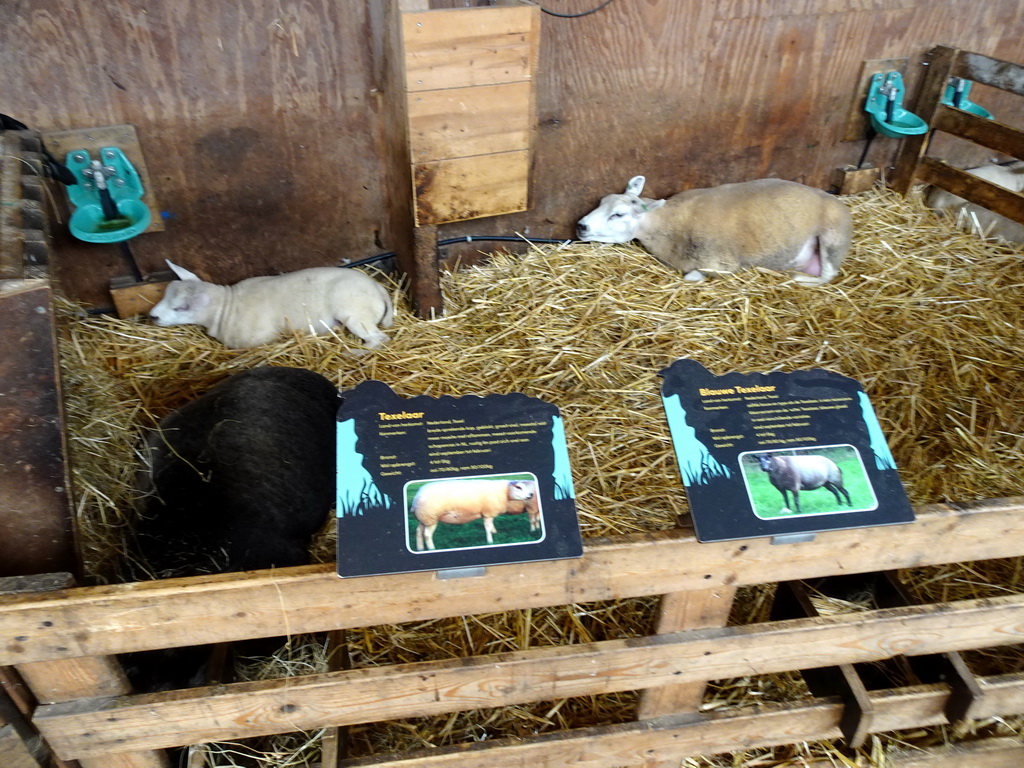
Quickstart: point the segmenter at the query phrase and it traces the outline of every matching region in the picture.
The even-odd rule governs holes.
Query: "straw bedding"
[[[495,255],[488,265],[442,274],[447,315],[431,322],[416,320],[400,300],[391,344],[371,354],[354,355],[355,340],[347,335],[289,338],[255,350],[229,351],[194,327],[158,328],[140,319],[87,318],[65,305],[61,353],[84,559],[97,580],[109,578],[128,520],[141,435],[163,416],[234,371],[265,364],[307,367],[324,374],[343,390],[371,377],[388,383],[402,396],[522,392],[557,404],[565,420],[582,533],[588,537],[672,528],[687,512],[660,400],[658,371],[680,357],[694,358],[715,373],[824,368],[859,379],[872,400],[912,502],[962,501],[1021,494],[1024,451],[1024,325],[1021,314],[1024,261],[1020,247],[984,242],[931,215],[921,204],[880,189],[847,199],[855,218],[855,243],[838,279],[821,288],[799,288],[784,275],[757,271],[713,276],[704,284],[691,285],[635,247],[585,244],[531,248],[525,255]],[[491,615],[349,632],[347,647],[355,665],[381,664],[649,634],[657,604],[655,598]],[[629,720],[636,695],[620,694],[353,728],[349,738],[354,755]],[[1020,562],[1001,562],[923,569],[907,575],[916,591],[928,601],[1021,591]],[[720,682],[708,689],[707,709],[807,695],[797,675]],[[833,754],[829,745],[806,746],[732,756],[727,765],[800,765],[807,755]],[[736,623],[762,620],[771,587],[742,590],[733,613]],[[977,657],[986,674],[1024,667],[1015,650]],[[315,745],[302,752],[288,746],[289,762],[263,755],[263,765],[299,765],[314,759],[316,738],[298,739]],[[283,656],[308,665],[316,643],[296,640]],[[315,552],[322,561],[333,558],[331,535],[325,531]],[[919,740],[946,738],[945,731],[930,729]],[[875,740],[872,750],[889,750],[894,741]],[[215,758],[216,765],[229,765],[237,756]]]

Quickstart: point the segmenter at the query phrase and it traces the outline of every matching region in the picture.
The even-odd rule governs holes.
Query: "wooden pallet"
[[[1024,642],[1024,596],[886,608],[847,615],[791,619],[725,628],[733,591],[742,585],[1024,555],[1024,496],[960,506],[936,505],[919,508],[917,521],[911,525],[821,533],[813,542],[778,546],[766,539],[702,544],[681,530],[590,542],[583,559],[494,567],[482,578],[447,580],[420,573],[340,580],[329,565],[0,596],[0,665],[12,665],[39,702],[31,721],[59,757],[89,766],[163,766],[163,749],[173,746],[630,690],[643,690],[637,721],[540,736],[337,764],[451,768],[660,765],[688,756],[756,746],[840,738],[845,705],[839,698],[698,714],[699,695],[708,680],[1016,644]],[[656,635],[485,656],[337,671],[309,676],[143,695],[128,695],[112,655],[132,651],[278,635],[287,626],[293,634],[662,594],[662,613]],[[861,730],[873,733],[945,723],[952,688],[944,682],[867,693],[871,717]],[[984,718],[1024,713],[1024,674],[980,678],[965,718]]]

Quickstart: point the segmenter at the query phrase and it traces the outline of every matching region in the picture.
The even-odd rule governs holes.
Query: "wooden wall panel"
[[[163,208],[167,231],[134,239],[131,244],[145,272],[163,269],[163,258],[173,258],[212,279],[230,281],[253,275],[356,258],[382,251],[385,208],[380,181],[384,168],[368,38],[369,26],[365,4],[319,0],[268,3],[252,0],[225,2],[111,0],[100,5],[83,0],[36,0],[0,4],[0,69],[4,74],[4,111],[46,131],[128,122],[134,124]],[[108,277],[127,273],[114,246],[78,245],[68,238],[60,242],[69,257],[60,261],[59,277],[76,292],[102,304]]]
[[[466,89],[448,89],[410,94],[408,101],[411,162],[416,163],[446,158],[529,149],[533,122],[531,112],[531,89],[529,81],[477,87],[467,93]]]
[[[183,261],[210,279],[229,281],[256,274],[331,263],[395,248],[399,217],[389,217],[387,183],[395,163],[390,137],[395,127],[384,107],[382,75],[387,66],[380,0],[218,0],[108,0],[14,0],[0,4],[0,55],[5,111],[44,131],[127,122],[135,125],[166,217],[167,232],[140,237],[131,243],[145,272],[160,270],[165,257]],[[439,236],[518,233],[546,237],[569,237],[575,220],[607,192],[620,189],[631,175],[645,173],[652,193],[771,175],[827,187],[834,167],[857,161],[864,143],[839,141],[864,59],[909,57],[908,84],[912,90],[920,75],[920,56],[937,42],[1024,63],[1024,1],[992,0],[969,7],[956,0],[616,0],[600,12],[574,20],[543,16],[530,211],[443,225]],[[116,249],[57,240],[59,275],[74,294],[103,304],[108,278],[127,273]],[[1020,120],[1019,102],[981,88],[971,96],[1011,125]],[[979,162],[976,151],[939,136],[935,148],[954,163]],[[879,138],[869,159],[876,164],[890,164],[898,142]],[[581,0],[547,0],[552,10],[572,13],[592,6]],[[465,7],[463,0],[432,0],[431,7]]]

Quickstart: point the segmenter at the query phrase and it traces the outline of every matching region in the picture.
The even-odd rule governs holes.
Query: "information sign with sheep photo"
[[[914,516],[874,410],[860,384],[849,377],[819,369],[805,371],[714,375],[695,360],[679,359],[663,371],[662,399],[697,535],[702,542],[763,536],[780,537],[828,530],[912,522]]]
[[[577,520],[574,491],[562,419],[556,406],[522,394],[402,398],[381,381],[366,381],[343,393],[337,420],[337,573],[344,577],[429,570],[448,571],[493,565],[582,556],[582,541]]]

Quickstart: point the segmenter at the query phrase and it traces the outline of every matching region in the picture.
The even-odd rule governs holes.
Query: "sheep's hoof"
[[[704,274],[698,270],[693,270],[684,274],[684,280],[692,282],[703,282],[705,278]]]
[[[829,280],[803,273],[795,273],[793,277],[793,281],[800,285],[809,287],[814,286],[819,286],[825,284]]]
[[[792,510],[786,507],[784,507],[780,509],[779,514],[793,514]]]

